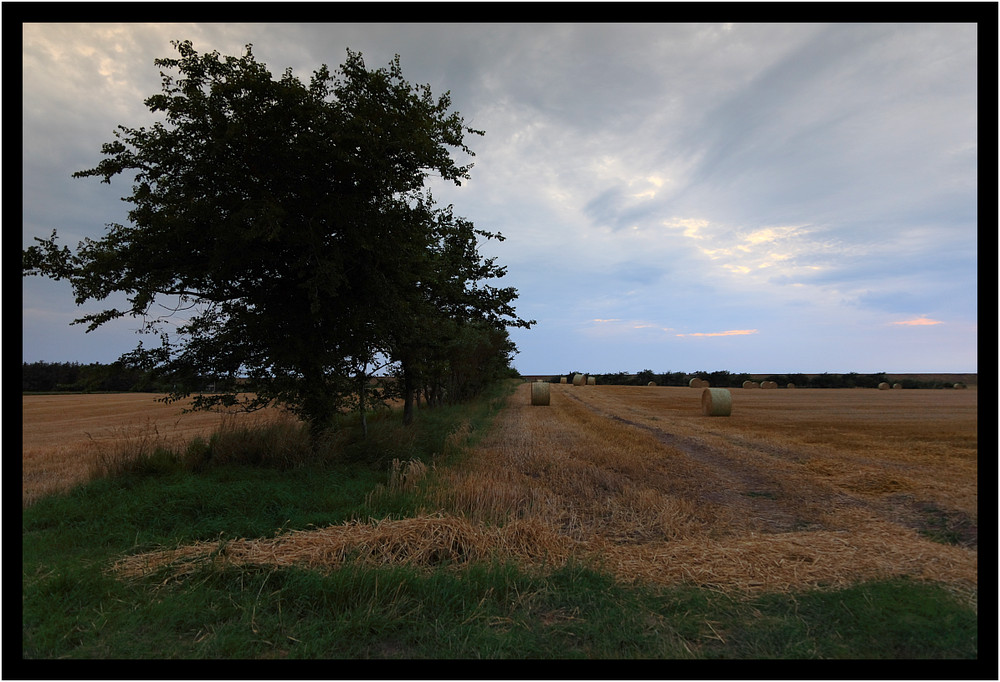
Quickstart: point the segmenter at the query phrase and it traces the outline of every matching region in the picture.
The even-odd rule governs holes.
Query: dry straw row
[[[426,568],[445,566],[460,568],[477,561],[514,560],[526,568],[564,566],[571,558],[611,572],[622,582],[662,584],[690,584],[737,592],[788,591],[809,588],[846,586],[862,580],[905,575],[931,581],[944,581],[974,601],[977,587],[977,553],[967,549],[936,544],[889,524],[868,524],[856,530],[746,535],[624,545],[599,535],[582,542],[558,534],[538,519],[519,519],[502,526],[484,526],[457,516],[435,514],[406,519],[366,523],[356,522],[314,530],[293,532],[273,538],[207,542],[122,558],[111,568],[120,577],[133,579],[157,573],[164,583],[209,567],[298,567],[326,572],[351,562],[373,565],[404,565]]]
[[[324,571],[334,569],[348,562],[376,565],[407,565],[421,567],[448,565],[460,566],[497,559],[516,559],[527,565],[564,564],[572,553],[576,543],[571,539],[557,535],[536,519],[516,520],[501,527],[479,525],[462,517],[437,514],[397,520],[385,520],[368,523],[354,522],[313,530],[292,532],[272,538],[246,539],[197,543],[187,546],[125,557],[114,564],[112,570],[122,578],[136,578],[166,570],[166,580],[183,576],[209,566],[293,566]]]

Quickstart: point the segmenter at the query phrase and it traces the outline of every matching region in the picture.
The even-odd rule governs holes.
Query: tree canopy
[[[452,206],[438,207],[424,181],[432,175],[460,184],[473,165],[456,163],[453,149],[474,157],[464,139],[484,132],[469,128],[451,106],[450,91],[436,98],[428,86],[413,86],[403,78],[398,54],[388,66],[370,71],[360,54],[347,50],[347,59],[334,74],[323,64],[305,84],[288,69],[278,80],[253,56],[251,44],[240,57],[197,52],[189,41],[173,43],[179,57],[158,59],[163,91],[144,100],[147,109],[164,117],[149,128],[118,126],[98,165],[73,175],[109,183],[118,175],[132,178],[128,224],[108,224],[102,238],[84,240],[75,251],[57,244],[57,232],[23,251],[23,274],[70,280],[77,304],[124,292],[130,305],[88,314],[75,321],[91,331],[117,317],[142,318],[142,331],[159,333],[160,347],[138,347],[121,358],[132,365],[173,377],[177,387],[168,400],[189,396],[204,376],[247,379],[255,392],[196,396],[195,408],[234,403],[251,410],[278,401],[300,414],[318,435],[338,411],[352,405],[364,412],[370,375],[382,362],[397,371],[405,398],[432,382],[442,391],[461,365],[485,347],[506,366],[515,350],[506,328],[531,326],[515,312],[516,288],[490,286],[506,269],[479,254],[479,240],[504,239],[456,215]],[[468,388],[450,384],[454,396]]]

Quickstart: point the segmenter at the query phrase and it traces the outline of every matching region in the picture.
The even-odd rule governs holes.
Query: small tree
[[[276,81],[248,47],[241,58],[197,53],[189,42],[173,43],[180,57],[154,61],[160,68],[179,71],[180,79],[161,72],[162,92],[144,101],[149,110],[166,117],[148,129],[119,126],[99,165],[73,175],[110,183],[117,175],[134,175],[127,225],[111,224],[102,239],[84,241],[75,253],[56,244],[56,233],[23,251],[23,274],[70,280],[78,305],[124,291],[131,305],[123,310],[112,308],[77,319],[91,330],[126,315],[144,319],[143,332],[160,332],[160,347],[139,347],[122,358],[133,366],[169,375],[177,384],[168,401],[199,391],[201,377],[210,376],[234,386],[237,375],[248,378],[254,394],[197,395],[195,409],[234,403],[249,411],[278,401],[301,415],[316,436],[331,424],[333,416],[356,395],[356,408],[365,413],[369,369],[401,347],[398,339],[407,323],[433,306],[415,306],[413,292],[434,267],[433,245],[439,241],[423,181],[432,173],[460,185],[471,167],[453,161],[452,148],[471,154],[463,136],[483,133],[465,126],[459,114],[450,112],[450,93],[434,99],[428,86],[414,86],[403,80],[398,55],[387,69],[367,70],[360,54],[351,52],[335,75],[322,65],[306,85],[288,71]],[[508,306],[478,311],[495,319],[513,311]],[[164,331],[173,314],[185,317],[171,335]],[[484,266],[479,261],[463,264],[468,273]]]

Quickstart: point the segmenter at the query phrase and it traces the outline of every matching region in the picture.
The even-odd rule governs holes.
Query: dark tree
[[[161,71],[162,92],[145,100],[146,107],[166,118],[148,129],[119,126],[96,167],[73,174],[110,183],[115,176],[133,177],[128,225],[110,224],[103,239],[82,242],[75,253],[56,244],[56,232],[23,252],[23,273],[70,280],[78,305],[124,291],[130,304],[125,310],[111,308],[76,320],[91,329],[126,315],[144,319],[143,332],[160,332],[160,347],[140,347],[122,357],[131,365],[171,376],[177,387],[168,400],[189,396],[206,375],[232,387],[240,375],[255,392],[195,396],[196,409],[227,403],[253,410],[275,402],[286,405],[308,421],[315,436],[329,426],[336,412],[352,404],[365,413],[368,375],[382,362],[408,359],[404,330],[423,320],[450,314],[442,305],[461,305],[463,295],[473,301],[466,317],[523,325],[510,305],[517,291],[498,288],[485,297],[475,286],[477,279],[503,273],[469,249],[468,231],[444,230],[423,181],[432,174],[459,184],[471,168],[452,159],[452,149],[471,155],[464,135],[480,134],[450,110],[450,93],[434,99],[428,86],[414,86],[403,79],[398,55],[388,68],[368,70],[360,54],[352,52],[334,75],[324,65],[304,84],[288,70],[276,81],[247,45],[243,57],[198,54],[189,42],[177,42],[178,58],[156,59],[156,66],[179,73],[178,79]],[[446,289],[433,269],[444,261],[437,253],[448,238],[466,241],[449,251],[447,259],[466,257],[470,262],[447,266],[460,278]],[[171,334],[164,330],[172,315],[183,319]]]

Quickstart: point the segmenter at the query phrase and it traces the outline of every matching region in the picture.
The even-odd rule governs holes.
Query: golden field
[[[730,417],[702,416],[699,388],[552,385],[550,406],[530,406],[528,385],[523,385],[465,468],[446,472],[440,502],[465,516],[486,521],[516,518],[536,520],[556,537],[572,539],[578,553],[593,557],[624,579],[671,583],[690,582],[722,588],[778,590],[849,583],[863,579],[908,574],[974,591],[977,580],[977,390],[732,389],[733,407]]]
[[[196,436],[208,436],[222,424],[224,419],[248,420],[272,417],[278,410],[246,415],[228,415],[217,412],[182,413],[190,401],[183,401],[167,405],[156,400],[163,396],[146,393],[119,393],[112,394],[22,395],[22,502],[24,506],[47,494],[64,491],[91,478],[98,448],[114,441],[145,438],[166,445],[186,442]]]
[[[730,417],[706,417],[701,413],[700,388],[551,385],[550,405],[531,406],[529,384],[521,384],[474,450],[455,467],[426,462],[397,462],[389,477],[388,488],[422,487],[429,503],[415,518],[350,523],[228,543],[225,561],[331,568],[346,560],[425,565],[464,562],[492,557],[511,558],[527,566],[580,561],[593,562],[626,582],[683,583],[742,593],[844,586],[858,581],[902,575],[945,583],[975,603],[977,591],[977,390],[732,389],[733,409]],[[202,543],[123,559],[117,569],[131,575],[171,563],[179,573],[212,555],[218,543]]]

